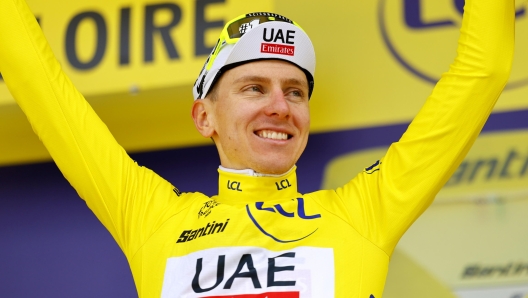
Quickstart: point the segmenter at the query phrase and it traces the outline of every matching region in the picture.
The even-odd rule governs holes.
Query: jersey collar
[[[258,202],[270,201],[288,198],[296,198],[301,196],[297,191],[297,185],[296,168],[295,166],[289,171],[282,175],[261,175],[253,172],[241,171],[235,171],[223,168],[218,168],[219,176],[219,194],[217,200],[222,203],[239,204],[244,204]]]

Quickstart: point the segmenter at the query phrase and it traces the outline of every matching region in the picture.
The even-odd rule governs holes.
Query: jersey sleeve
[[[344,187],[337,189],[337,193],[344,202],[348,211],[350,222],[358,231],[390,255],[404,232],[431,203],[439,191],[462,161],[480,132],[508,80],[513,58],[514,44],[514,0],[466,0],[465,8],[458,45],[457,56],[447,72],[443,75],[424,105],[399,141],[391,145],[386,154],[378,163],[366,169]]]
[[[11,93],[28,118],[33,129],[44,144],[63,174],[116,240],[127,256],[133,253],[155,228],[168,205],[173,204],[177,196],[170,184],[146,168],[138,166],[117,143],[105,125],[63,72],[59,63],[55,58],[35,18],[23,0],[0,0],[0,70]]]

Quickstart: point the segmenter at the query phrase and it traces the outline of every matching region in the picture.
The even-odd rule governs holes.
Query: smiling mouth
[[[269,130],[261,130],[256,132],[257,136],[261,137],[261,138],[277,140],[287,140],[291,138],[292,136],[286,133],[273,131]]]

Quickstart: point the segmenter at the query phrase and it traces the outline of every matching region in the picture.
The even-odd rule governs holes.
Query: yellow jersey
[[[10,90],[64,175],[115,239],[127,257],[140,297],[338,297],[381,298],[390,257],[400,237],[428,206],[462,160],[479,133],[508,79],[514,49],[514,0],[467,0],[456,60],[442,77],[424,106],[401,139],[392,145],[383,158],[363,171],[341,188],[301,194],[297,191],[296,167],[282,176],[265,176],[246,171],[219,170],[219,191],[217,196],[209,197],[200,193],[184,193],[150,170],[135,163],[117,143],[109,131],[62,71],[32,14],[23,0],[0,0],[0,70]]]

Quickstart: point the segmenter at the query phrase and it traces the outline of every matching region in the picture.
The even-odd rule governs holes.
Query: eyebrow
[[[294,78],[290,78],[290,79],[281,80],[282,83],[286,83],[290,85],[298,85],[303,87],[308,88],[308,85],[306,80],[299,80]]]
[[[265,77],[253,75],[249,75],[247,76],[243,76],[235,80],[233,83],[248,82],[259,82],[268,83],[272,80],[266,77]],[[291,85],[296,85],[308,88],[308,83],[304,80],[299,80],[295,78],[289,78],[287,79],[283,79],[282,78],[281,83]]]
[[[268,78],[259,76],[251,75],[247,75],[249,76],[243,76],[235,80],[233,83],[247,82],[251,81],[260,82],[268,82],[272,81]]]

